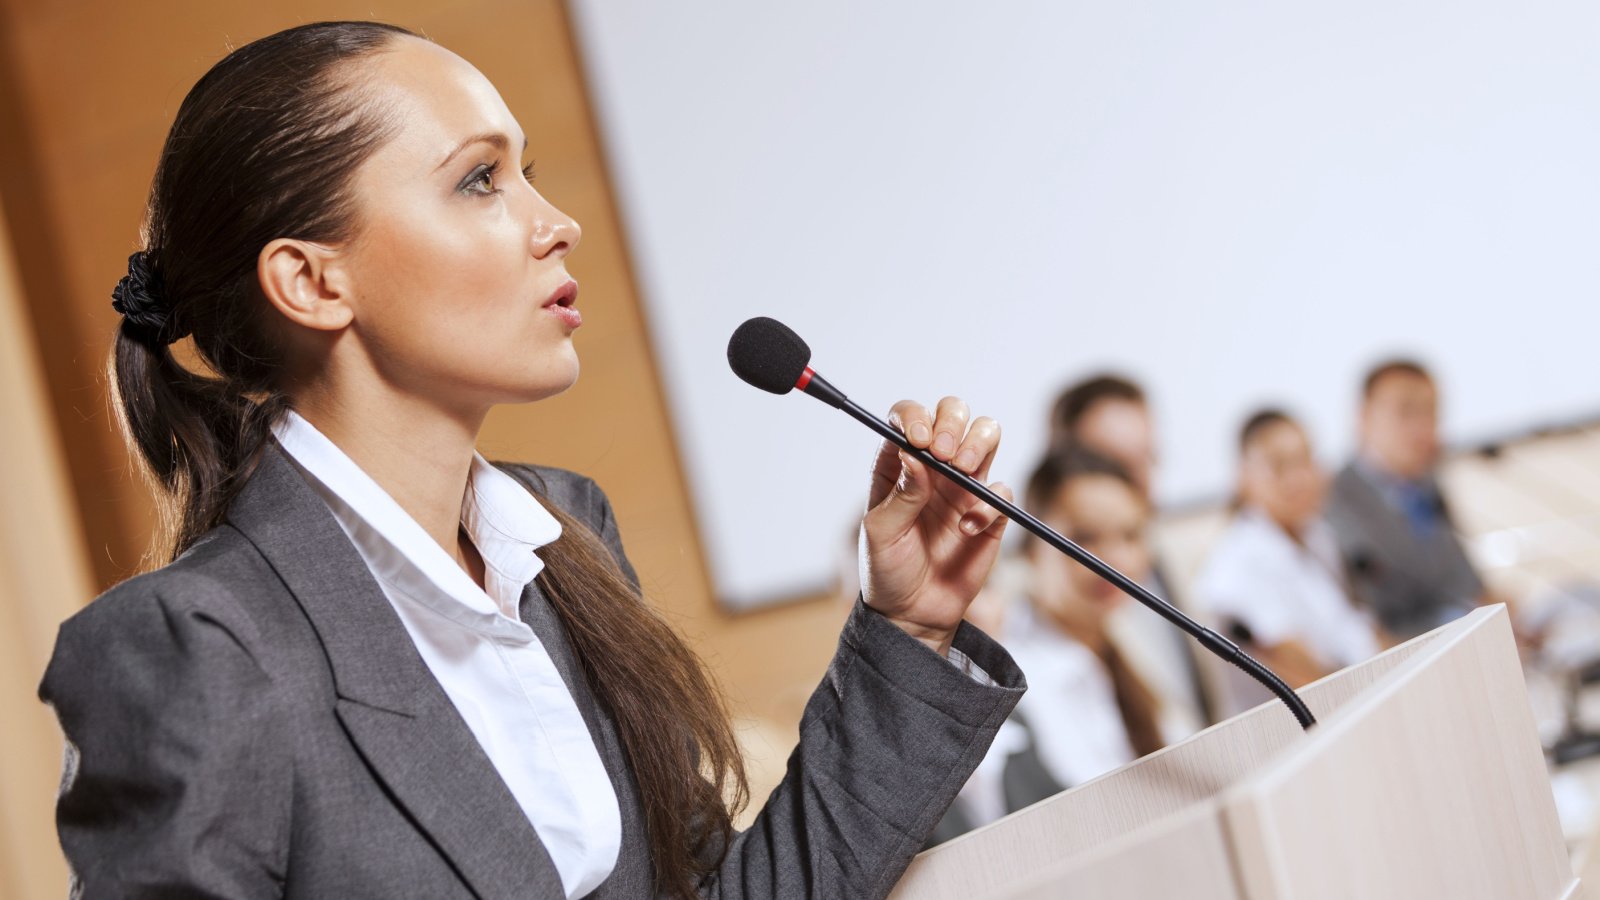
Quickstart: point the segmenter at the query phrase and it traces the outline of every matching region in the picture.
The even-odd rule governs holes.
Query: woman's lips
[[[567,326],[569,330],[574,330],[582,325],[582,314],[574,307],[552,306],[547,308]]]
[[[569,330],[580,327],[582,323],[582,315],[575,306],[578,293],[578,283],[570,279],[555,291],[542,307],[563,321]]]

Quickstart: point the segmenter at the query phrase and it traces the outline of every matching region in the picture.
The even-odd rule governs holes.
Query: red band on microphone
[[[808,366],[805,369],[795,385],[796,389],[804,391],[807,386],[815,375],[814,370]]]

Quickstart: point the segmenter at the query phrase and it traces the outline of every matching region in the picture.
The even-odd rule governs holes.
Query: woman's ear
[[[319,331],[336,331],[347,327],[355,318],[349,288],[336,248],[301,240],[281,238],[269,242],[259,253],[257,271],[259,284],[266,298],[286,319],[300,326]]]

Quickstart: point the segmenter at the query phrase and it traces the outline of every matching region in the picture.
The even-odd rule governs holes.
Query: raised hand
[[[919,462],[886,440],[875,459],[868,508],[861,529],[862,584],[865,602],[902,629],[944,655],[966,611],[995,563],[1006,522],[995,510]],[[902,431],[911,443],[981,481],[985,480],[1000,439],[1000,425],[986,416],[971,420],[968,405],[958,398],[945,397],[933,413],[914,401],[901,401],[892,408],[889,422]],[[1009,501],[1013,495],[1008,487],[995,482],[990,488]]]

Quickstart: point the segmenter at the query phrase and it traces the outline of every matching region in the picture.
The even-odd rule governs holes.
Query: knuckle
[[[912,400],[901,400],[891,408],[890,415],[903,420],[910,420],[925,417],[926,411],[920,404]]]
[[[950,419],[965,422],[969,416],[969,409],[967,404],[958,397],[948,396],[939,401],[938,410],[940,419]]]

